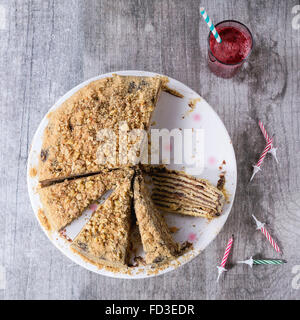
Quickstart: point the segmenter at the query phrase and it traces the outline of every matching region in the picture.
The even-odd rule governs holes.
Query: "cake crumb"
[[[219,167],[219,170],[223,170],[223,166],[226,165],[226,161],[224,159]]]
[[[138,267],[142,265],[142,266],[146,266],[147,265],[145,259],[140,256],[136,256],[135,258],[134,256],[134,263],[133,267]]]
[[[189,108],[186,112],[182,117],[183,120],[186,117],[195,110],[197,102],[201,101],[201,99],[199,98],[193,98],[195,99],[190,99],[189,103],[188,104]]]
[[[226,171],[225,171],[220,174],[219,179],[217,183],[217,187],[224,195],[226,203],[227,203],[231,202],[229,200],[230,196],[225,187],[226,180],[225,177]]]
[[[47,231],[51,231],[51,227],[46,216],[45,215],[43,210],[42,209],[38,209],[38,213],[37,215],[39,220],[41,224]]]
[[[158,77],[161,79],[162,83],[162,90],[172,95],[177,97],[182,98],[185,96],[183,95],[174,89],[169,88],[167,85],[169,82],[169,78],[165,76],[160,76],[162,77]]]
[[[183,95],[174,89],[172,89],[165,85],[163,85],[163,91],[164,91],[176,97],[180,98],[184,98],[184,95]]]
[[[37,169],[33,167],[31,168],[30,169],[29,173],[31,178],[35,177],[37,174]]]
[[[176,227],[177,226],[171,226],[173,227],[169,227],[169,229],[171,233],[175,233],[179,231],[181,229]]]
[[[59,234],[62,238],[71,243],[72,243],[72,239],[68,237],[66,233],[66,229],[64,229],[60,231]]]
[[[217,183],[217,188],[221,191],[223,190],[226,182],[225,176],[225,172],[222,172],[219,177],[219,179]]]
[[[50,119],[52,117],[53,111],[52,111],[48,113],[46,117],[48,119]]]
[[[181,252],[183,253],[193,249],[193,244],[188,241],[184,241],[186,242],[182,243],[181,248]]]
[[[190,99],[189,104],[188,102],[188,106],[191,108],[190,112],[194,111],[196,107],[197,102],[200,102],[201,100],[201,98],[193,98],[195,99]]]

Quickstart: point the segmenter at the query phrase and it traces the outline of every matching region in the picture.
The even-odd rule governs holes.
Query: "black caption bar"
[[[239,320],[244,319],[244,313],[248,314],[259,313],[260,317],[265,315],[269,317],[273,314],[276,314],[284,309],[290,312],[293,308],[299,312],[299,301],[233,301],[221,300],[217,301],[207,300],[203,301],[191,300],[163,300],[159,301],[143,300],[117,300],[113,301],[109,300],[77,301],[0,301],[0,308],[2,312],[8,311],[11,317],[15,312],[19,313],[21,309],[25,315],[28,311],[31,315],[33,311],[37,307],[36,304],[45,304],[44,311],[49,310],[54,317],[53,311],[57,312],[56,316],[60,319],[70,319],[74,316],[83,316],[87,319],[96,317],[102,319],[178,319],[205,319],[215,317],[221,317],[225,319],[235,319],[237,315]],[[12,305],[19,303],[23,306],[19,308]],[[41,315],[38,313],[31,316],[39,315],[39,320]]]

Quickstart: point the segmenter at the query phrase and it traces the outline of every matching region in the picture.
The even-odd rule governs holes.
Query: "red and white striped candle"
[[[262,122],[262,121],[259,120],[259,126],[263,134],[266,141],[267,143],[269,140],[269,136]]]
[[[259,126],[267,143],[269,142],[270,138],[262,122],[262,121],[259,120]],[[277,154],[276,156],[276,154],[277,148],[274,148],[273,143],[273,141],[270,148],[270,150],[268,152],[269,154],[270,152],[275,159],[278,164]]]
[[[272,138],[270,139],[269,139],[259,159],[256,165],[258,167],[260,167],[263,162],[266,155],[270,149],[273,141],[273,138]]]
[[[273,138],[270,138],[267,143],[256,165],[253,166],[254,169],[253,172],[252,176],[250,180],[251,182],[257,172],[261,170],[260,167],[262,164],[266,156],[266,155],[269,151],[271,147],[273,140]]]
[[[252,216],[255,221],[257,226],[257,230],[259,230],[263,233],[270,243],[275,250],[276,252],[281,253],[281,251],[279,247],[275,241],[271,236],[267,230],[264,226],[265,224],[260,222],[260,221],[256,220],[258,219],[253,215]]]
[[[229,255],[233,244],[234,237],[232,234],[232,236],[229,240],[227,244],[223,258],[220,266],[217,266],[218,270],[218,276],[217,281],[219,281],[220,276],[224,271],[228,271],[225,268],[228,258]]]

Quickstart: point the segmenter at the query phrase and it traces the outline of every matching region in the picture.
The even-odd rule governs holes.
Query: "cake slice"
[[[47,183],[75,176],[94,173],[101,171],[105,168],[117,168],[134,164],[126,159],[120,161],[118,155],[119,151],[123,153],[125,144],[123,140],[125,134],[135,129],[148,130],[150,126],[151,117],[156,105],[161,90],[162,82],[158,77],[144,77],[115,75],[92,82],[78,91],[58,108],[48,116],[49,122],[45,130],[39,161],[38,173],[40,182]],[[134,139],[129,139],[126,151],[130,150],[134,144],[138,150],[142,140],[141,136]]]
[[[132,174],[125,179],[125,180],[112,194],[93,214],[89,222],[84,226],[71,245],[71,248],[85,259],[94,264],[120,268],[126,267],[128,260],[130,222],[131,220],[132,196]]]
[[[133,170],[128,169],[126,170],[117,170],[107,171],[91,176],[77,179],[69,180],[46,187],[42,188],[38,190],[45,214],[47,219],[50,224],[52,230],[59,231],[69,224],[74,220],[79,217],[82,213],[89,205],[97,200],[109,190],[115,187],[130,174],[133,175]]]
[[[225,202],[225,198],[224,194],[205,179],[201,179],[188,175],[183,172],[174,170],[170,170],[163,166],[158,166],[156,167],[151,167],[149,171],[154,184],[152,198],[157,207],[165,211],[178,213],[186,215],[204,217],[210,219],[220,215],[222,211]]]
[[[150,264],[155,263],[162,263],[175,258],[180,252],[179,246],[173,239],[169,229],[164,219],[158,211],[152,201],[149,192],[145,186],[144,179],[141,173],[138,173],[135,178],[134,183],[134,208],[138,224],[144,250],[146,254],[146,263]]]

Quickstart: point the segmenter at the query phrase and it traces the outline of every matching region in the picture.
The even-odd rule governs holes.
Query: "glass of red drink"
[[[250,55],[253,47],[253,38],[249,29],[240,22],[232,20],[227,20],[214,25],[223,42],[218,43],[211,31],[208,37],[208,65],[211,71],[221,78],[231,78],[236,74],[242,65]]]

